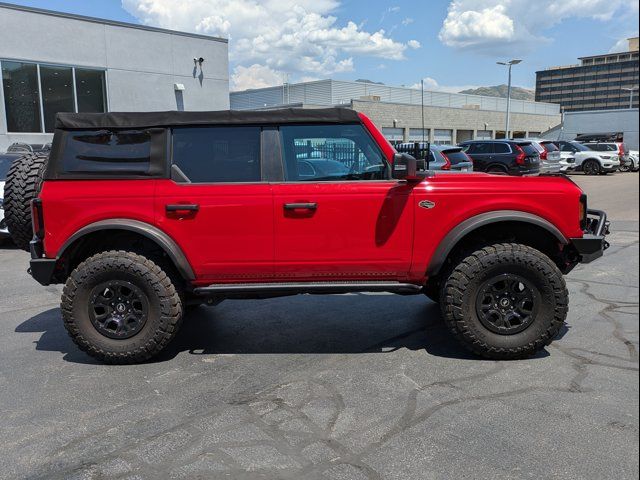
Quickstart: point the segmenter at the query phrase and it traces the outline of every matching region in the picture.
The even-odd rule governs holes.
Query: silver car
[[[464,151],[462,147],[450,145],[440,145],[430,144],[430,151],[428,169],[433,171],[468,172],[473,172],[473,160]],[[415,143],[404,143],[396,146],[396,149],[400,152],[415,155]],[[420,142],[418,145],[419,149],[418,155],[422,160],[425,156],[425,150],[428,144]]]
[[[541,162],[540,174],[566,172],[573,169],[573,166],[562,161],[562,157],[559,148],[550,140],[535,138],[530,139],[522,139],[526,141],[530,141],[539,153]]]

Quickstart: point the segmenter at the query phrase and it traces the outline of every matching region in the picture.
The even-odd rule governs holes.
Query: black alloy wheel
[[[537,314],[540,301],[540,294],[528,281],[518,275],[510,274],[502,274],[488,280],[480,288],[476,302],[476,312],[483,325],[492,332],[504,335],[511,335],[521,332],[531,325]]]
[[[90,294],[89,315],[92,323],[99,333],[109,338],[118,339],[125,339],[133,337],[141,330],[147,321],[149,310],[149,303],[143,291],[132,283],[124,281],[113,280],[101,284],[95,287]]]
[[[600,165],[594,160],[588,160],[583,166],[583,171],[585,175],[598,175],[601,171]]]

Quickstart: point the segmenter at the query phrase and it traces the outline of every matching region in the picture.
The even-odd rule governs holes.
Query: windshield
[[[7,174],[8,171],[11,165],[13,160],[16,157],[10,156],[0,156],[0,181],[5,181]],[[2,193],[1,191],[0,194]]]
[[[591,149],[590,149],[584,145],[578,142],[570,142],[570,145],[579,151],[591,151]]]

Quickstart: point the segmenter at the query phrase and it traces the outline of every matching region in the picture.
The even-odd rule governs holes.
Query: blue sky
[[[521,58],[525,61],[514,69],[514,84],[533,88],[536,71],[551,66],[576,63],[579,56],[606,53],[625,38],[638,33],[638,3],[630,0],[491,0],[421,1],[399,0],[392,2],[377,0],[135,0],[16,0],[12,3],[110,19],[229,37],[232,83],[237,88],[278,84],[286,76],[291,81],[324,78],[353,80],[363,78],[395,85],[413,85],[426,78],[427,88],[453,90],[470,86],[494,85],[506,82],[506,71],[494,64],[496,60]]]

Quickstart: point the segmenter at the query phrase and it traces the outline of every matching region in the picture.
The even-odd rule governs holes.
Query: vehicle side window
[[[493,153],[493,147],[491,143],[470,143],[468,149],[465,153],[471,154],[482,155],[487,155]]]
[[[99,173],[149,175],[151,160],[151,133],[146,130],[124,130],[120,131],[100,130],[90,131],[73,131],[66,134],[65,143],[62,156],[62,169],[64,173]]]
[[[260,139],[261,131],[260,127],[190,127],[188,128],[174,128],[172,139],[172,161],[192,183],[261,182],[260,147]]]
[[[366,132],[361,125],[317,125],[313,126],[284,126],[280,128],[285,169],[285,181],[338,181],[383,180],[387,178],[387,164],[381,151],[375,142]]]
[[[508,144],[504,143],[495,143],[494,148],[495,148],[494,152],[497,154],[506,154],[511,153],[511,150]]]
[[[564,152],[575,153],[577,150],[569,144],[562,144],[561,147],[561,151]]]

